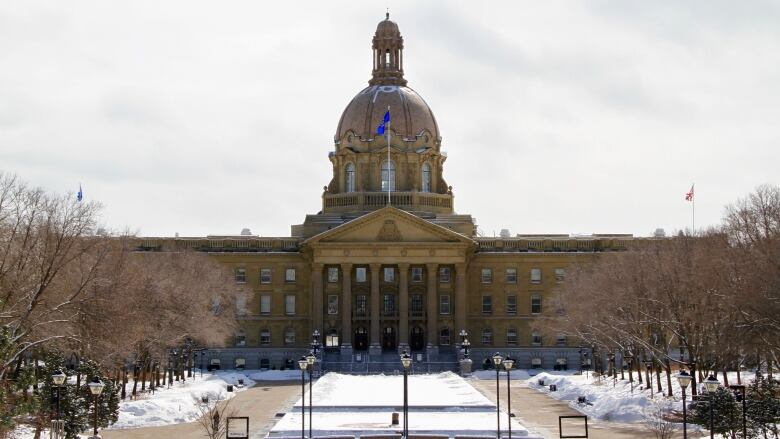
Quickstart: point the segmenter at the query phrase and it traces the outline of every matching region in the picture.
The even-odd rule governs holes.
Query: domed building
[[[268,237],[249,235],[138,239],[138,251],[179,251],[189,249],[206,252],[235,272],[235,282],[250,293],[237,293],[235,300],[239,329],[226,346],[209,348],[203,355],[212,367],[282,368],[295,366],[294,360],[316,348],[321,369],[363,373],[398,370],[398,352],[408,350],[421,370],[457,370],[466,355],[481,363],[496,351],[514,358],[519,368],[580,368],[584,350],[564,334],[548,333],[537,323],[553,290],[564,281],[568,265],[591,259],[596,252],[624,250],[636,241],[629,235],[528,235],[480,237],[471,215],[455,213],[453,192],[444,177],[445,154],[441,152],[442,138],[433,110],[404,77],[404,41],[398,26],[388,16],[378,24],[372,42],[373,69],[367,87],[357,93],[347,104],[336,125],[333,150],[328,155],[334,174],[323,190],[321,210],[291,228],[291,237]]]

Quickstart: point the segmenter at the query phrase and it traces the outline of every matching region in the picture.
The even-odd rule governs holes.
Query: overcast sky
[[[448,157],[443,175],[454,191],[456,212],[472,214],[486,236],[507,227],[513,233],[632,233],[646,236],[659,226],[668,232],[691,226],[691,206],[683,196],[696,183],[696,227],[719,222],[725,206],[763,183],[780,184],[780,3],[773,1],[503,1],[328,1],[295,2],[97,1],[8,1],[0,3],[0,171],[15,173],[31,184],[59,193],[76,192],[81,182],[86,199],[104,203],[104,222],[112,229],[130,228],[144,235],[237,234],[244,226],[263,236],[288,236],[289,226],[320,210],[322,187],[330,181],[332,169],[328,157],[339,116],[352,97],[368,84],[372,67],[370,41],[387,5],[405,40],[404,65],[409,85],[424,97],[437,117]]]

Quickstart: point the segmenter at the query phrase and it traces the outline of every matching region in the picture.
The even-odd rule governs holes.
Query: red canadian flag
[[[688,201],[693,201],[694,197],[694,187],[693,184],[689,192],[687,194],[686,192],[685,200]]]

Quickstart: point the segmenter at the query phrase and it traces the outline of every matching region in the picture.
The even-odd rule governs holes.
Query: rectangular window
[[[284,341],[285,345],[293,345],[295,344],[296,336],[295,330],[293,328],[289,328],[285,330],[284,337]]]
[[[449,283],[451,278],[451,272],[450,267],[440,267],[439,272],[439,281],[442,283]]]
[[[235,345],[238,346],[245,346],[246,344],[246,338],[243,332],[243,331],[236,335]]]
[[[483,268],[481,271],[481,283],[486,284],[492,283],[492,269],[488,268]]]
[[[541,283],[542,279],[542,273],[540,268],[532,268],[530,272],[530,279],[531,283],[537,284]]]
[[[507,268],[505,272],[505,282],[509,284],[513,284],[517,283],[517,269],[515,268]]]
[[[387,282],[394,282],[394,278],[395,270],[393,267],[385,267],[384,270],[384,281]]]
[[[488,346],[492,345],[493,343],[493,334],[491,329],[484,329],[482,332],[482,344]]]
[[[555,271],[555,278],[556,282],[562,282],[565,278],[565,270],[562,268],[556,268]]]
[[[237,268],[235,271],[235,281],[238,283],[245,283],[246,281],[246,270],[243,268]]]
[[[450,343],[450,332],[448,328],[443,328],[440,332],[440,345],[449,345]]]
[[[245,315],[246,313],[246,296],[242,295],[238,295],[236,298],[236,314],[239,315]]]
[[[260,333],[260,345],[270,345],[271,341],[271,334],[269,330],[262,330]]]
[[[423,271],[422,267],[412,267],[411,272],[412,283],[413,282],[422,282],[423,278]]]
[[[285,271],[285,282],[295,282],[296,280],[296,269],[294,268],[287,268]]]
[[[391,294],[385,294],[383,302],[383,311],[384,315],[393,315],[395,311],[395,296]]]
[[[508,328],[506,334],[506,339],[507,345],[511,345],[513,346],[517,345],[517,330],[513,328]]]
[[[531,296],[531,313],[534,314],[539,314],[541,313],[542,303],[541,295],[539,294],[534,294],[532,295]]]
[[[556,337],[556,345],[559,346],[566,346],[567,344],[567,339],[566,335],[560,334],[559,333]]]
[[[260,283],[263,284],[270,284],[272,280],[272,272],[270,268],[262,268],[260,272]]]
[[[411,316],[416,317],[423,317],[423,302],[422,295],[415,294],[410,296],[410,308]]]
[[[285,298],[285,313],[288,315],[294,315],[295,313],[295,296],[293,295],[286,295]]]
[[[491,314],[492,312],[492,296],[486,295],[482,297],[482,313],[485,314]]]
[[[356,280],[358,283],[362,283],[366,282],[366,268],[364,267],[357,267],[356,270]]]
[[[329,315],[337,315],[338,313],[338,295],[328,295],[327,311]]]
[[[327,278],[329,283],[334,283],[338,282],[339,278],[339,271],[338,267],[328,267],[328,278]]]
[[[542,343],[542,339],[541,335],[537,332],[533,332],[532,334],[531,341],[532,345],[537,346],[541,345]]]
[[[441,295],[439,298],[439,306],[440,310],[439,311],[441,315],[449,315],[451,311],[450,306],[450,296],[448,295]]]
[[[508,295],[506,298],[506,311],[508,315],[516,315],[517,313],[517,296],[515,295]]]
[[[263,295],[260,299],[260,313],[263,314],[270,314],[271,312],[271,296],[269,295]]]
[[[355,312],[357,317],[363,317],[367,316],[367,295],[357,295],[355,299]]]

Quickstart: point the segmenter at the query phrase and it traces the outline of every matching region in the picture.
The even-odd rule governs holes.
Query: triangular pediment
[[[392,207],[386,207],[357,218],[349,222],[332,229],[309,238],[304,244],[313,245],[320,243],[359,243],[363,242],[384,243],[423,243],[444,242],[470,244],[475,244],[472,239],[454,231],[425,220],[405,211]]]

